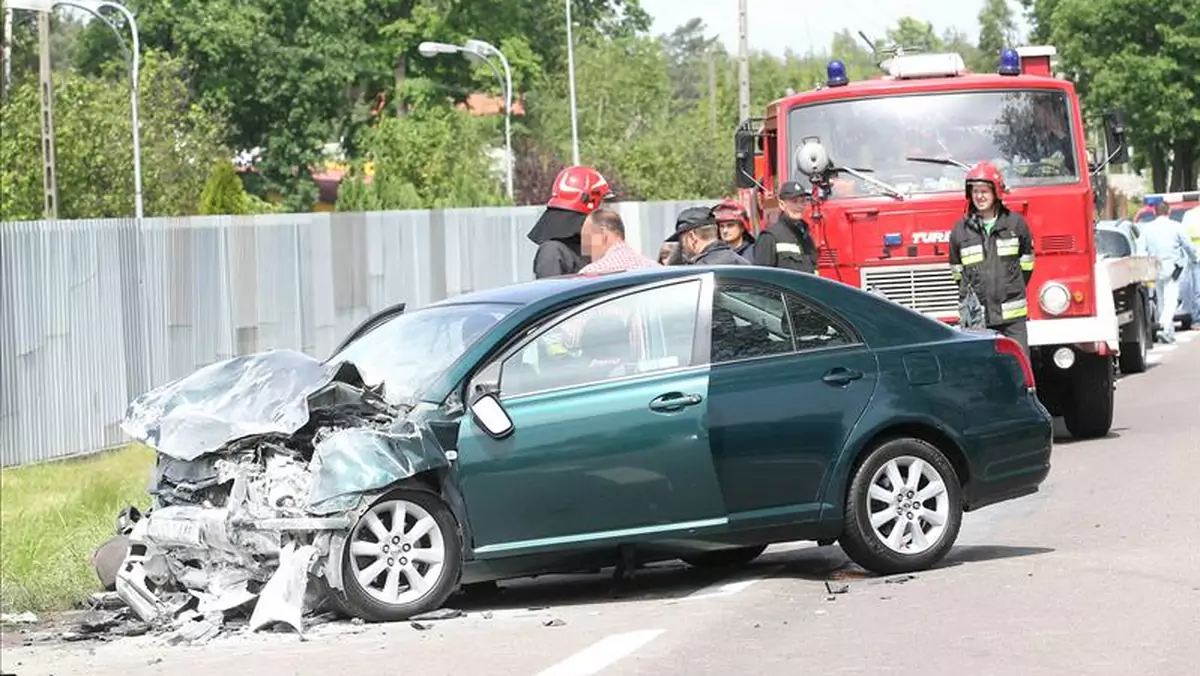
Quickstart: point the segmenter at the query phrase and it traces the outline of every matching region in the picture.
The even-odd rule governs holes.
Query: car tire
[[[1120,344],[1119,364],[1121,372],[1126,374],[1141,373],[1147,369],[1147,355],[1152,338],[1147,339],[1148,332],[1145,327],[1148,322],[1143,304],[1139,302],[1134,305],[1133,312],[1134,316],[1136,340]]]
[[[960,482],[952,464],[942,452],[928,442],[913,438],[897,438],[885,442],[872,449],[854,473],[846,493],[843,532],[839,543],[851,560],[871,572],[887,575],[927,569],[941,560],[950,550],[957,538],[963,514]],[[893,472],[897,472],[904,490],[897,492],[892,484]],[[910,486],[908,482],[914,469],[918,472],[916,486]],[[872,524],[873,517],[898,516]],[[911,525],[917,526],[924,542],[919,541]],[[913,500],[927,492],[930,497],[918,503]],[[880,499],[889,493],[887,503]],[[934,485],[940,482],[941,491]]]
[[[402,489],[388,494],[371,505],[352,527],[342,555],[342,576],[345,606],[353,615],[372,622],[395,622],[439,608],[456,588],[460,579],[462,546],[459,525],[446,503],[437,495],[426,490]],[[398,507],[403,509],[403,529],[398,531],[394,526]],[[424,552],[414,557],[410,552]]]
[[[1189,331],[1192,329],[1194,320],[1193,316],[1190,314],[1188,314],[1183,316],[1181,320],[1181,331]]]
[[[684,562],[693,567],[703,569],[709,569],[742,566],[748,564],[761,555],[766,550],[766,545],[759,545],[755,546],[740,547],[692,553],[685,556],[680,557]]]
[[[1063,417],[1066,428],[1073,437],[1079,439],[1103,438],[1109,433],[1112,424],[1114,407],[1114,377],[1110,357],[1090,355],[1081,355],[1070,370],[1071,378],[1070,389],[1064,403]]]

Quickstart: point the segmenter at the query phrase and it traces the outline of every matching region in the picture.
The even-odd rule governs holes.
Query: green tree
[[[55,134],[59,218],[127,217],[134,213],[134,190],[128,74],[124,64],[116,64],[110,72],[98,77],[87,77],[73,73],[58,73],[55,78]],[[222,118],[191,102],[183,63],[154,51],[143,55],[140,96],[143,185],[146,216],[193,214],[213,159],[229,155],[221,143],[226,132]],[[0,212],[5,220],[38,220],[43,214],[38,85],[29,80],[14,86],[10,99],[0,109]]]
[[[23,82],[31,79],[37,80],[39,72],[39,63],[37,13],[25,10],[14,10],[12,57],[11,73],[14,82]],[[51,41],[50,50],[53,72],[60,72],[69,70],[73,48],[82,33],[84,24],[74,17],[59,9],[51,13]],[[0,0],[0,15],[2,15],[5,4],[4,0]],[[0,35],[0,43],[4,39]]]
[[[1200,15],[1194,2],[1178,2],[1174,0],[1146,0],[1135,3],[1124,0],[1037,0],[1026,5],[1036,23],[1034,35],[1057,46],[1065,73],[1075,82],[1089,112],[1095,113],[1114,108],[1125,110],[1129,118],[1129,137],[1132,145],[1149,165],[1155,190],[1185,190],[1196,186],[1197,162],[1200,157],[1200,36]]]
[[[211,172],[204,186],[200,201],[199,214],[204,215],[236,215],[249,213],[250,209],[248,196],[231,160],[227,158],[216,159],[213,164]]]
[[[401,117],[387,117],[377,126],[364,131],[360,140],[364,160],[374,162],[375,170],[371,183],[365,184],[359,170],[341,187],[350,189],[343,195],[339,189],[338,210],[357,211],[373,208],[387,210],[496,205],[507,203],[503,188],[503,174],[496,169],[488,139],[494,136],[497,119],[481,118],[433,100],[411,108],[408,115]]]
[[[456,56],[421,58],[416,48],[426,39],[460,44],[471,37],[500,46],[512,63],[517,88],[540,73],[542,63],[564,60],[563,5],[559,0],[190,0],[128,0],[137,12],[145,43],[183,57],[192,67],[192,84],[204,103],[226,109],[233,124],[228,142],[237,149],[265,148],[265,157],[258,168],[269,188],[282,188],[290,207],[308,209],[316,193],[307,169],[319,160],[324,144],[341,139],[353,155],[360,130],[372,120],[371,110],[378,101],[386,101],[401,116],[421,95],[428,82],[437,82],[443,92],[461,100],[473,91],[498,86],[490,70]],[[599,28],[613,35],[645,28],[649,20],[634,0],[573,0],[573,18],[582,28]],[[93,70],[115,54],[107,28],[95,26],[88,30],[87,48],[80,50],[79,65]]]
[[[902,48],[906,51],[935,52],[943,51],[945,46],[941,38],[935,33],[932,23],[920,20],[910,16],[904,16],[899,19],[895,27],[887,31],[887,39],[891,46]]]
[[[1016,28],[1015,19],[1011,8],[1007,0],[986,0],[978,16],[980,32],[978,46],[979,52],[986,58],[996,60],[1002,49],[1015,46],[1016,36]]]

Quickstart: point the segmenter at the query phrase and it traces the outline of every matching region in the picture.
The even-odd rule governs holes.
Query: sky
[[[848,28],[854,35],[859,29],[871,37],[881,35],[901,17],[907,15],[932,22],[937,33],[951,26],[958,28],[975,41],[978,30],[977,16],[985,0],[829,0],[825,2],[802,2],[798,0],[747,0],[748,42],[751,50],[764,50],[781,55],[789,48],[798,53],[827,50],[835,33]],[[729,52],[736,53],[738,34],[738,0],[640,0],[640,4],[654,19],[653,34],[667,33],[695,16],[701,18],[708,27],[710,35],[717,34]],[[1014,1],[1010,3],[1019,19],[1018,27],[1024,35],[1027,29],[1019,3]]]

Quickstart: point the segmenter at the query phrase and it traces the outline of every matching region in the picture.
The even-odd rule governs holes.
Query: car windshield
[[[1053,90],[1023,90],[929,93],[835,101],[793,107],[788,117],[789,157],[794,157],[806,138],[817,137],[838,166],[870,171],[868,175],[907,194],[963,190],[964,172],[962,166],[989,160],[1000,169],[1010,187],[1071,184],[1081,180],[1073,135],[1069,102],[1064,92]],[[885,190],[843,173],[833,182],[832,198],[881,195]],[[945,164],[911,161],[912,156],[944,160]]]
[[[1117,231],[1102,229],[1097,229],[1095,238],[1096,248],[1101,257],[1108,258],[1118,258],[1132,256],[1132,250],[1128,238],[1123,234]]]
[[[516,307],[510,304],[470,304],[437,306],[400,314],[374,327],[330,358],[329,362],[350,361],[356,365],[368,385],[384,384],[384,397],[395,402],[409,400],[460,357],[473,342]]]

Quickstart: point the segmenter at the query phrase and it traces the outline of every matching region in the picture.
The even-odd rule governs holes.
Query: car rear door
[[[476,554],[483,557],[640,539],[724,526],[726,515],[709,450],[708,429],[708,371],[696,343],[700,299],[711,287],[711,276],[645,287],[594,302],[553,321],[484,370],[467,391],[478,391],[478,381],[498,376],[500,405],[512,423],[512,435],[494,439],[467,415],[459,437],[459,481],[470,516]]]
[[[718,281],[712,299],[711,367],[709,387],[710,440],[717,474],[733,525],[762,525],[818,518],[821,507],[821,489],[850,432],[870,403],[878,378],[876,358],[847,321],[792,292],[764,284],[727,279]]]

